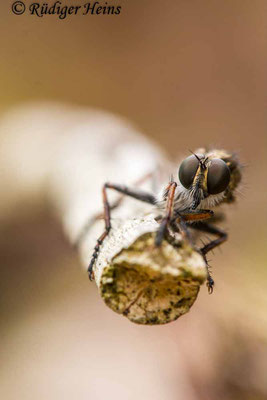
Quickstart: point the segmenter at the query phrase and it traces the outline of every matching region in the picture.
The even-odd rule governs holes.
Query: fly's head
[[[236,155],[227,152],[223,150],[215,150],[207,151],[204,149],[198,149],[197,151],[185,159],[181,164],[179,170],[179,179],[182,186],[187,190],[189,195],[192,200],[191,209],[196,209],[200,204],[202,208],[213,206],[223,202],[233,202],[235,199],[235,190],[241,180],[241,166]]]

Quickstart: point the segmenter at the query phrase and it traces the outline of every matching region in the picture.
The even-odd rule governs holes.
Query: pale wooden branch
[[[47,148],[42,147],[41,151],[46,151],[49,156],[44,158],[46,165],[39,166],[36,154],[26,154],[27,164],[32,156],[32,176],[37,167],[45,177],[43,186],[47,185],[47,193],[63,224],[65,233],[73,245],[87,221],[102,210],[101,187],[106,181],[131,185],[145,175],[154,171],[151,177],[141,187],[147,190],[158,190],[157,183],[163,181],[168,182],[168,167],[166,177],[160,173],[162,166],[169,167],[169,163],[160,149],[149,141],[127,122],[113,115],[93,110],[65,110],[64,107],[45,105],[50,127],[54,123],[57,129],[41,132],[38,128],[38,114],[44,111],[40,109],[29,110],[24,127],[36,121],[35,135],[42,135],[41,143],[47,143]],[[205,281],[207,274],[205,264],[201,256],[181,239],[180,235],[169,234],[160,248],[154,248],[154,238],[158,225],[155,219],[155,211],[152,207],[128,198],[124,200],[119,207],[112,212],[112,230],[102,246],[94,271],[96,284],[103,299],[108,306],[115,311],[126,316],[131,321],[142,324],[163,324],[174,320],[188,311],[196,299],[201,284]],[[94,223],[78,246],[78,250],[84,267],[88,266],[97,237],[102,233],[104,226],[102,219]],[[108,195],[111,202],[119,196],[110,191]],[[21,151],[27,152],[27,144]],[[54,112],[49,118],[49,110]],[[40,181],[40,173],[36,177]]]

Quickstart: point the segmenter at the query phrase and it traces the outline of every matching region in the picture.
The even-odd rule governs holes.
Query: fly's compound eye
[[[208,167],[207,181],[207,185],[208,193],[211,194],[217,194],[223,192],[227,187],[230,181],[230,171],[228,167],[224,161],[220,159],[212,159]]]
[[[181,165],[179,169],[179,179],[181,183],[184,187],[188,189],[192,184],[196,173],[199,166],[199,162],[195,155],[192,155],[188,157],[181,163]]]

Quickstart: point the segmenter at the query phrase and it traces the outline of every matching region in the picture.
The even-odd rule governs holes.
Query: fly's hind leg
[[[98,237],[97,243],[94,249],[90,263],[88,267],[88,271],[89,279],[92,280],[93,278],[93,267],[96,260],[99,255],[100,247],[105,239],[108,235],[111,229],[111,218],[110,213],[111,207],[108,201],[107,194],[107,189],[112,189],[118,192],[141,201],[151,204],[155,204],[155,198],[152,194],[142,191],[131,189],[126,186],[113,184],[109,183],[105,183],[102,190],[104,210],[105,230],[99,238]]]

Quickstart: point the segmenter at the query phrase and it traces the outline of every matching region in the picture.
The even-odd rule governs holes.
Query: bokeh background
[[[243,185],[237,204],[230,207],[226,228],[230,235],[229,241],[211,257],[216,283],[215,293],[210,297],[204,287],[190,313],[173,323],[159,327],[136,326],[105,307],[96,290],[80,267],[78,256],[63,236],[60,224],[56,221],[44,195],[35,201],[17,199],[17,207],[1,212],[0,241],[1,267],[1,325],[0,392],[3,399],[130,399],[226,399],[259,400],[267,398],[266,377],[266,221],[266,135],[267,1],[197,1],[121,0],[122,11],[119,16],[71,16],[61,21],[55,16],[36,17],[28,15],[16,16],[11,13],[11,0],[0,4],[1,89],[0,94],[0,115],[26,101],[51,100],[66,102],[71,105],[93,106],[123,115],[138,125],[147,136],[153,139],[174,157],[206,144],[238,151],[245,166]],[[9,187],[1,187],[4,193]]]

